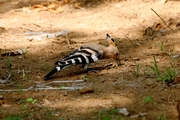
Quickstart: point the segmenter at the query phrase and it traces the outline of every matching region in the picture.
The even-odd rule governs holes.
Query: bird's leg
[[[85,64],[84,66],[83,64],[84,70],[85,68],[87,73],[94,72],[96,73],[100,71],[96,68],[88,68],[88,64]]]

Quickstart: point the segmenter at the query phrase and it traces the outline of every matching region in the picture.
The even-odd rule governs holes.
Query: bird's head
[[[119,51],[117,46],[114,40],[115,39],[112,39],[107,33],[107,40],[109,45],[110,57],[112,57],[115,61],[116,59],[116,61],[119,67],[121,65],[119,57]]]

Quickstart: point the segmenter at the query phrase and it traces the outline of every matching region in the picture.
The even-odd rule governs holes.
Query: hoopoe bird
[[[44,80],[48,80],[52,75],[61,70],[71,66],[74,65],[82,64],[87,71],[88,69],[88,64],[91,63],[95,62],[101,59],[112,58],[115,60],[116,60],[118,66],[120,66],[121,65],[119,57],[119,51],[117,46],[112,38],[107,34],[107,38],[108,45],[107,47],[99,44],[93,44],[82,46],[78,49],[61,59],[54,64],[57,66],[44,77]]]

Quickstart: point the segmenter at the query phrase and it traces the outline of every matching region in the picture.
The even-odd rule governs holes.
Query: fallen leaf
[[[34,5],[32,8],[32,10],[37,11],[35,12],[46,11],[48,8],[43,5]]]
[[[49,106],[53,104],[48,100],[45,98],[43,100],[45,106]]]

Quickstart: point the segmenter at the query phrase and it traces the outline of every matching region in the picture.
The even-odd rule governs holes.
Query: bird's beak
[[[117,65],[120,66],[121,66],[121,63],[119,58],[116,58]]]

